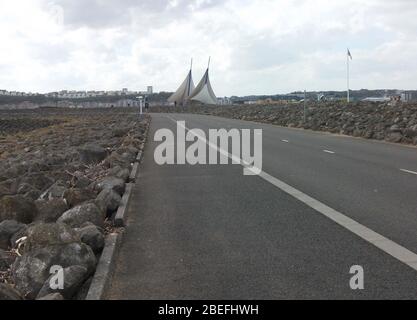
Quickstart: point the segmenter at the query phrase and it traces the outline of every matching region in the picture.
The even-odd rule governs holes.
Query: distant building
[[[58,92],[51,92],[43,94],[27,92],[10,91],[4,90],[0,90],[0,96],[28,97],[42,95],[49,98],[64,99],[83,99],[100,97],[119,96],[133,96],[138,94],[149,95],[153,94],[153,86],[148,86],[146,91],[142,92],[134,91],[129,91],[128,88],[123,88],[122,90],[108,91],[86,91],[66,90],[62,90]]]
[[[98,94],[94,91],[88,91],[87,93],[87,97],[96,97],[97,95]]]
[[[219,105],[228,105],[232,104],[232,102],[230,98],[226,97],[220,97],[216,99],[218,100],[217,101]]]
[[[403,91],[405,92],[401,93],[401,100],[404,102],[408,102],[417,101],[417,92],[415,91]]]
[[[401,95],[392,95],[389,97],[391,102],[400,102],[401,100]]]

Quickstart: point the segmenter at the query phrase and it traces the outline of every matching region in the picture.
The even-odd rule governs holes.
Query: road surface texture
[[[108,299],[417,299],[417,271],[401,260],[411,259],[417,250],[417,149],[410,147],[229,119],[199,115],[177,114],[152,114],[153,120],[143,162],[129,209],[128,225],[122,245]],[[176,131],[176,120],[185,120],[187,128],[212,129],[263,129],[263,170],[268,176],[283,182],[360,224],[389,239],[379,248],[342,224],[337,223],[318,210],[311,207],[260,176],[244,176],[241,165],[184,165],[158,166],[154,160],[154,150],[159,143],[153,140],[156,129],[167,128]],[[352,290],[349,285],[352,275],[348,273],[355,264],[364,268],[364,290]],[[401,259],[404,249],[406,257]]]

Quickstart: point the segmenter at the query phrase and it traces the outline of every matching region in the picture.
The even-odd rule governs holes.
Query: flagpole
[[[350,101],[350,83],[349,79],[350,75],[349,68],[349,49],[346,50],[348,50],[346,55],[347,57],[347,103],[351,102]]]
[[[306,114],[307,116],[306,111],[306,90],[304,90],[304,110],[303,119],[305,124],[306,122],[307,117]]]

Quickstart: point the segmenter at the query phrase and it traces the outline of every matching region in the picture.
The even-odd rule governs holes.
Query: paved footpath
[[[417,252],[417,174],[417,149],[363,140],[201,115],[154,114],[144,157],[128,211],[128,224],[107,299],[408,299],[417,299],[417,271],[386,251],[403,252],[397,248]],[[154,150],[158,144],[153,139],[155,131],[161,128],[168,128],[175,132],[176,124],[173,120],[185,120],[188,128],[199,128],[205,131],[218,128],[263,128],[264,171],[274,178],[284,182],[390,240],[378,248],[364,237],[335,222],[260,176],[243,176],[240,165],[180,166],[158,166],[154,160]],[[365,290],[350,290],[350,269],[354,264],[363,266],[365,273]]]

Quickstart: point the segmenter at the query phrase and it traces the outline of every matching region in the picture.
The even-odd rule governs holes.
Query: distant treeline
[[[361,100],[370,97],[383,97],[386,95],[393,95],[397,94],[398,90],[396,89],[390,89],[386,90],[384,89],[370,90],[366,89],[362,89],[360,90],[350,90],[350,97],[357,100]],[[319,92],[307,92],[308,95],[313,95],[322,94],[327,97],[332,97],[338,99],[346,98],[347,92],[345,91],[321,91]],[[293,92],[297,94],[301,94],[304,92],[298,91],[300,92]]]
[[[0,95],[0,105],[11,104],[17,104],[25,102],[28,102],[36,104],[51,104],[56,103],[60,101],[66,101],[73,102],[74,104],[78,103],[87,102],[93,102],[114,103],[122,99],[136,99],[138,95],[111,96],[90,97],[74,99],[64,98],[58,98],[48,97],[44,95],[29,96],[4,96]],[[148,97],[150,102],[165,102],[172,93],[163,92],[153,94]]]
[[[92,102],[114,103],[122,99],[130,99],[135,100],[138,95],[109,96],[91,97],[72,99],[54,98],[41,95],[26,97],[22,96],[0,96],[0,105],[9,104],[18,104],[24,102],[30,102],[36,104],[48,104],[52,105],[60,101],[67,101],[75,103]],[[240,97],[236,96],[230,97],[233,102],[253,100],[252,101],[269,99],[276,100],[302,100],[304,94],[301,90],[287,94],[265,95],[258,95],[244,96]],[[360,90],[351,90],[350,95],[353,100],[361,100],[370,97],[382,97],[387,94],[390,95],[395,95],[399,91],[394,89],[386,90],[382,89],[378,90],[372,90],[362,89]],[[346,98],[346,91],[310,91],[306,93],[308,99],[316,99],[318,94],[322,94],[327,98],[342,99]],[[160,103],[166,102],[172,92],[159,92],[148,96],[149,102]]]
[[[255,95],[240,97],[235,96],[231,97],[232,101],[252,101],[269,99],[276,100],[302,100],[304,96],[304,91],[297,91],[289,94],[263,95]],[[351,99],[356,100],[362,100],[369,97],[383,97],[386,95],[396,95],[399,90],[393,89],[386,90],[384,89],[374,90],[362,89],[360,90],[351,90],[350,95]],[[317,96],[321,94],[325,96],[328,100],[332,98],[337,100],[346,98],[346,91],[306,91],[306,98],[316,100]],[[411,92],[417,92],[416,90]]]
[[[26,101],[35,103],[39,104],[46,103],[46,102],[52,100],[43,95],[39,95],[27,97],[23,96],[6,96],[0,95],[0,104],[16,104],[21,103]]]

